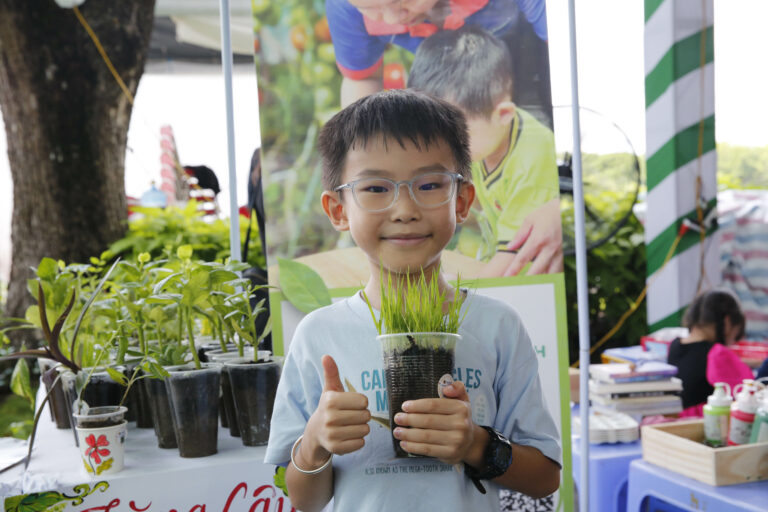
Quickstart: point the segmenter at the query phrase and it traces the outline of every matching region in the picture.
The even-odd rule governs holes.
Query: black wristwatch
[[[486,490],[479,480],[487,480],[495,478],[504,474],[511,464],[513,459],[512,445],[508,439],[501,433],[489,426],[480,426],[489,433],[489,441],[485,449],[483,456],[483,466],[478,468],[465,464],[465,472],[481,493],[485,494]]]

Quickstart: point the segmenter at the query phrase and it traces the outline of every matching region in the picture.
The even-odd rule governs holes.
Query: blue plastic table
[[[768,510],[768,480],[757,482],[723,486],[711,486],[639,459],[631,462],[629,472],[629,488],[627,504],[627,512],[677,511],[744,512],[764,512]]]
[[[589,451],[589,506],[590,512],[622,512],[626,510],[627,487],[630,463],[642,456],[641,444],[639,440],[632,443],[598,444],[590,444]],[[572,455],[574,480],[578,492],[582,492],[580,485],[580,438],[575,436],[572,439]]]

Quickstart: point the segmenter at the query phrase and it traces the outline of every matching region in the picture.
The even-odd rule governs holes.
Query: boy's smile
[[[349,189],[323,193],[323,207],[334,225],[340,231],[349,230],[356,243],[368,257],[373,275],[378,275],[380,263],[389,271],[399,274],[432,270],[438,266],[442,251],[454,234],[456,223],[464,222],[475,191],[470,183],[458,185],[453,198],[441,206],[425,208],[416,203],[405,184],[400,184],[397,199],[388,209],[373,212],[363,209],[355,202]],[[453,173],[456,166],[451,148],[441,142],[434,142],[428,147],[421,143],[418,149],[410,140],[404,140],[402,147],[396,140],[377,137],[368,141],[365,147],[358,146],[348,150],[341,182],[347,183],[363,178],[378,177],[398,181],[409,180],[425,174],[438,172]]]

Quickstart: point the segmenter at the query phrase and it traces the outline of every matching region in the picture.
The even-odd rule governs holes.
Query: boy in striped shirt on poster
[[[527,275],[562,272],[562,232],[559,201],[559,186],[553,131],[512,101],[512,64],[509,50],[501,40],[480,27],[469,25],[456,30],[439,32],[426,39],[418,48],[408,79],[408,86],[448,101],[461,109],[467,118],[471,144],[472,176],[480,209],[475,209],[474,214],[482,234],[482,242],[464,228],[458,235],[457,250],[486,261],[481,277],[516,276],[529,264]]]

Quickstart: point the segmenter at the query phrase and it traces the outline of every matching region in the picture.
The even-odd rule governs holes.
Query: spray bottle
[[[768,388],[764,388],[758,392],[759,405],[756,411],[754,423],[752,429],[750,440],[750,443],[764,442],[768,442]]]
[[[707,402],[703,409],[705,440],[706,444],[713,447],[720,447],[726,445],[728,438],[728,430],[730,413],[730,409],[732,402],[730,386],[724,382],[718,382],[714,384],[714,393],[708,397]]]
[[[749,443],[752,428],[758,403],[755,393],[757,389],[753,380],[749,379],[745,379],[743,383],[734,387],[734,392],[736,396],[735,400],[731,405],[731,411],[730,424],[728,438],[728,445],[740,445]]]

